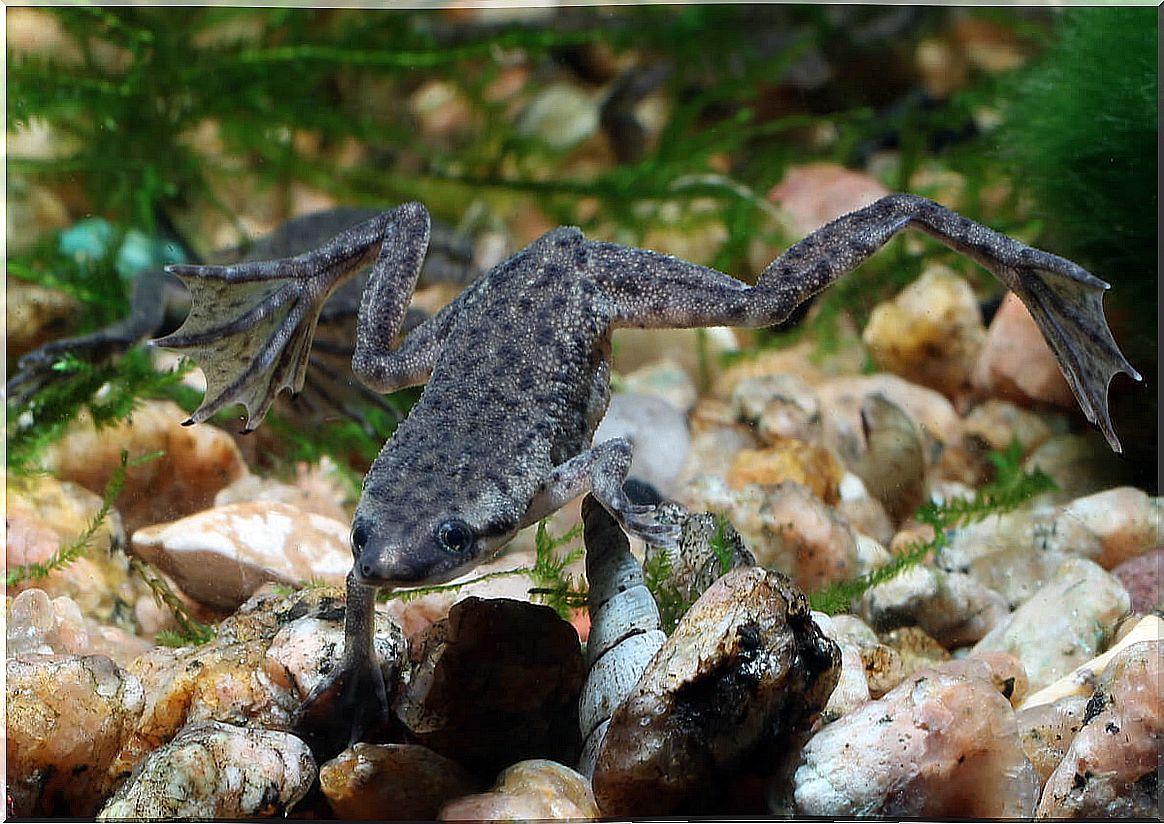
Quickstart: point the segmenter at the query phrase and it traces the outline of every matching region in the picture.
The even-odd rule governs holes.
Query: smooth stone
[[[32,653],[50,655],[105,655],[123,668],[152,647],[150,642],[121,628],[100,623],[84,615],[76,602],[67,596],[50,597],[44,590],[33,587],[22,590],[8,602],[6,619],[6,656]]]
[[[874,307],[863,333],[863,339],[876,364],[883,370],[897,374],[914,383],[934,389],[951,398],[961,397],[970,390],[972,371],[986,335],[977,298],[966,281],[944,266],[931,265],[912,283],[891,300]]]
[[[617,392],[612,395],[606,414],[594,434],[593,443],[600,443],[618,437],[630,437],[634,446],[630,476],[649,483],[665,496],[670,493],[683,466],[690,448],[690,438],[685,414],[657,395]]]
[[[988,395],[1009,399],[1021,404],[1045,403],[1068,409],[1075,408],[1075,400],[1054,356],[1029,312],[1015,294],[1008,293],[989,326],[973,372],[973,384]]]
[[[282,731],[239,727],[217,721],[204,721],[185,727],[172,740],[151,753],[99,813],[98,820],[157,819],[221,819],[283,816],[308,792],[318,773],[309,747],[297,737]]]
[[[729,486],[738,490],[750,485],[771,486],[791,481],[807,489],[827,504],[835,504],[839,499],[839,486],[845,471],[842,462],[827,448],[802,441],[788,439],[776,445],[756,450],[744,449],[737,453],[728,472],[727,479]]]
[[[1048,583],[979,641],[973,648],[974,655],[989,651],[1009,652],[1021,660],[1026,668],[1032,689],[1041,689],[1095,655],[1105,640],[1111,636],[1118,622],[1130,609],[1130,597],[1119,581],[1093,562],[1082,558],[1068,558],[1058,568]]]
[[[1164,590],[1162,590],[1162,578],[1164,578],[1164,546],[1129,559],[1121,563],[1112,570],[1112,574],[1123,584],[1131,599],[1132,610],[1139,613],[1145,613],[1164,608]]]
[[[434,820],[444,803],[476,791],[478,784],[459,764],[422,746],[413,744],[379,744],[357,743],[321,766],[319,778],[322,791],[336,816],[342,819],[365,820]]]
[[[756,375],[739,380],[732,391],[730,402],[734,419],[755,429],[761,440],[768,445],[773,445],[784,439],[794,439],[807,442],[817,441],[821,434],[821,411],[815,392],[803,377],[794,373]]]
[[[883,184],[872,176],[852,170],[835,163],[818,162],[789,167],[781,181],[768,192],[767,199],[780,207],[786,227],[795,237],[802,237],[840,216],[870,204],[889,193]]]
[[[173,522],[141,528],[132,535],[133,552],[171,576],[187,595],[203,604],[225,611],[235,610],[266,582],[294,585],[315,581],[337,586],[342,585],[352,565],[347,523],[276,502],[254,501],[219,506]]]
[[[413,640],[411,664],[393,709],[414,740],[460,763],[475,774],[488,774],[523,758],[549,758],[573,764],[581,745],[576,706],[585,673],[577,631],[549,607],[508,599],[483,599],[471,597],[454,604],[447,616]]]
[[[501,772],[491,790],[485,793],[467,796],[448,803],[441,809],[438,818],[443,821],[472,821],[595,820],[601,816],[586,778],[568,767],[546,759],[531,759],[516,763]]]
[[[85,414],[71,424],[62,437],[47,448],[43,458],[46,469],[63,480],[73,481],[100,495],[120,461],[121,450],[127,450],[130,458],[161,451],[162,457],[127,469],[124,488],[116,503],[129,533],[142,526],[174,520],[210,507],[217,492],[248,472],[238,447],[230,434],[211,425],[184,427],[180,423],[189,416],[171,401],[144,400],[138,405],[128,420],[97,430]]]

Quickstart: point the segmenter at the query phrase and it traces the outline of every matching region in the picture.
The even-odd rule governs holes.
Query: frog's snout
[[[355,560],[354,570],[362,583],[380,587],[403,584],[411,584],[423,581],[428,573],[428,568],[423,565],[409,563],[402,559],[385,559],[382,553],[364,551]]]

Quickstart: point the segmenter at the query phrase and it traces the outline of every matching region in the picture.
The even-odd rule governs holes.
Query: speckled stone
[[[6,725],[7,747],[6,782],[13,814],[24,816],[66,816],[92,817],[116,779],[116,771],[110,769],[119,750],[133,728],[144,707],[143,686],[137,677],[123,670],[105,656],[25,655],[6,659]]]
[[[302,584],[313,580],[340,587],[352,565],[347,523],[276,502],[254,501],[219,506],[173,522],[142,528],[132,534],[133,551],[171,576],[187,595],[206,605],[226,611],[236,609],[264,583]]]
[[[737,453],[726,478],[730,487],[737,490],[752,484],[769,486],[791,481],[809,489],[816,497],[829,504],[835,504],[839,498],[838,488],[844,473],[844,467],[840,460],[826,448],[802,441],[789,439],[776,445],[758,450],[745,449]]]
[[[983,660],[952,661],[937,668],[915,673],[881,699],[867,703],[821,729],[805,746],[793,781],[797,815],[836,817],[1028,817],[1033,813],[1038,796],[1038,779],[1021,746],[1012,706],[996,684],[1010,676],[1013,669]]]
[[[764,736],[773,736],[787,747],[824,707],[836,683],[840,664],[840,649],[813,623],[805,595],[783,576],[755,567],[740,567],[721,577],[697,600],[647,666],[636,687],[613,714],[591,778],[596,800],[605,816],[658,815],[674,812],[691,794],[703,791],[735,769]]]
[[[874,307],[863,333],[865,343],[878,366],[918,384],[932,388],[951,398],[959,397],[969,391],[971,374],[986,334],[976,296],[966,281],[944,266],[932,265],[893,299]]]
[[[1061,564],[1047,584],[975,645],[974,652],[999,651],[1009,652],[1019,658],[1026,668],[1032,689],[1039,689],[1051,683],[1095,655],[1106,638],[1110,637],[1120,618],[1130,610],[1130,598],[1120,582],[1093,562],[1080,558],[1069,558]]]
[[[281,816],[306,794],[317,774],[315,762],[306,744],[289,733],[273,730],[239,727],[220,722],[207,721],[190,725],[179,732],[170,742],[152,752],[103,808],[98,820],[157,819],[222,819]]]
[[[1060,763],[1048,780],[1036,813],[1037,818],[1081,818],[1085,819],[1152,818],[1159,815],[1159,792],[1157,780],[1164,727],[1164,714],[1161,710],[1160,691],[1164,646],[1158,640],[1130,645],[1116,658],[1102,676],[1084,710],[1082,725]]]

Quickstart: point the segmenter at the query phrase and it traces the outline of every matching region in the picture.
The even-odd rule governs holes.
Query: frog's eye
[[[358,557],[361,553],[368,540],[369,529],[365,521],[356,521],[353,525],[350,537],[353,555]]]
[[[435,534],[437,541],[445,550],[455,554],[463,554],[472,548],[475,540],[472,530],[466,523],[458,519],[449,519],[439,524],[436,529]]]

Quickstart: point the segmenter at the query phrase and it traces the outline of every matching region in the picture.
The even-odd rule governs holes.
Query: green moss
[[[1158,333],[1157,305],[1158,169],[1158,9],[1109,7],[1063,8],[1054,40],[1040,60],[1014,80],[1005,125],[997,135],[1001,152],[1015,182],[1036,196],[1035,213],[1045,222],[1045,246],[1075,260],[1114,285],[1108,304],[1136,319],[1117,335],[1134,363],[1155,362]]]

